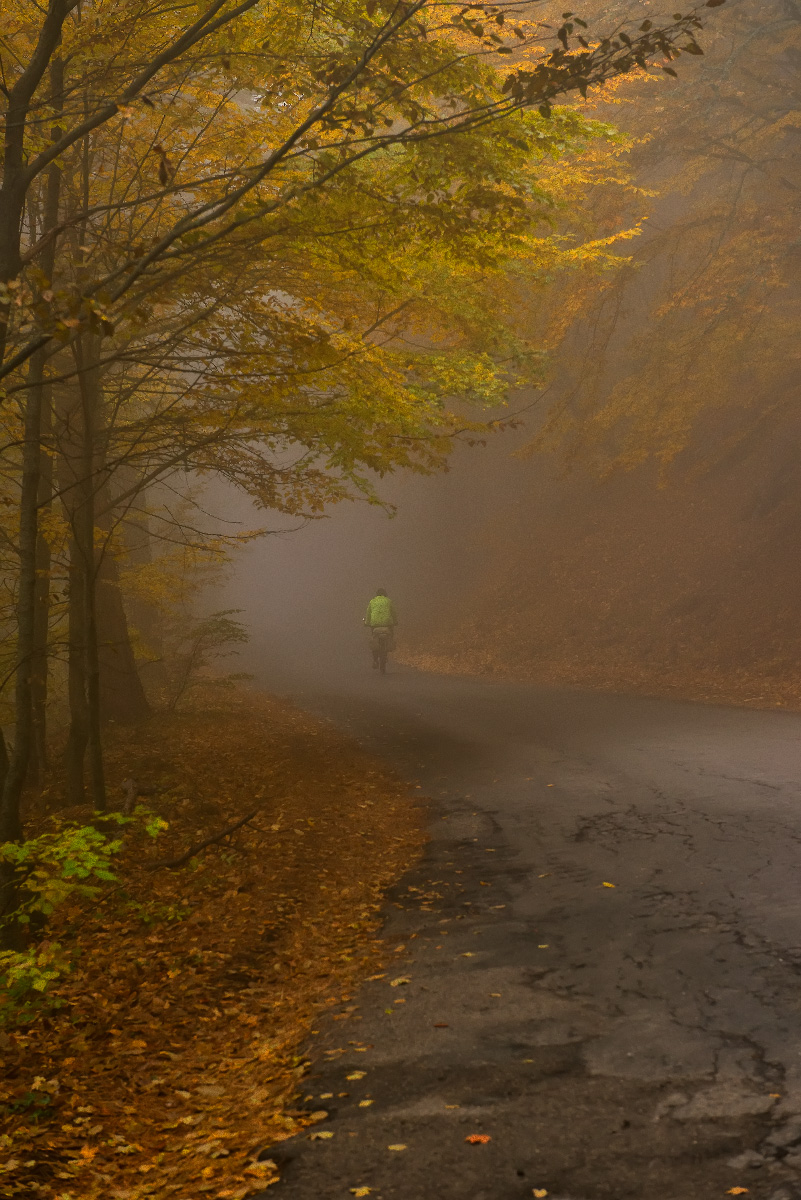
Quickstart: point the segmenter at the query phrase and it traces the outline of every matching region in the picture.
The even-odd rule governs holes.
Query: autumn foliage
[[[392,470],[436,471],[459,439],[476,441],[506,422],[505,405],[544,378],[543,332],[528,320],[530,302],[551,295],[555,280],[617,270],[620,244],[639,229],[627,211],[599,230],[588,201],[597,191],[631,193],[620,159],[627,142],[584,101],[595,89],[699,53],[697,12],[590,31],[580,17],[541,22],[521,3],[456,6],[425,0],[345,0],[326,5],[237,0],[145,7],[137,0],[49,0],[45,7],[3,0],[0,87],[4,144],[0,190],[0,614],[3,717],[14,738],[0,741],[0,987],[14,1074],[6,1100],[14,1165],[7,1177],[104,1196],[111,1181],[138,1195],[165,1171],[180,1196],[217,1188],[223,1159],[233,1182],[220,1195],[243,1195],[263,1170],[250,1164],[249,1122],[230,1128],[228,1103],[266,1086],[278,1129],[292,1130],[290,1058],[307,1018],[349,975],[354,946],[368,940],[380,888],[403,863],[416,837],[396,806],[375,804],[359,767],[362,810],[376,832],[356,828],[344,797],[309,782],[294,744],[277,763],[276,730],[299,724],[305,745],[326,738],[300,718],[250,702],[180,715],[195,672],[244,636],[234,614],[192,608],[206,568],[280,517],[309,521],[345,498],[381,503],[380,479]],[[243,490],[261,518],[256,529],[232,529],[206,503],[214,488]],[[169,830],[137,810],[114,816],[152,767],[148,804]],[[158,1092],[177,1120],[150,1116]],[[249,1038],[254,1021],[275,1034]]]
[[[419,815],[406,790],[331,729],[289,707],[254,694],[212,691],[200,694],[184,712],[111,740],[108,775],[115,788],[132,767],[159,790],[147,803],[169,826],[155,841],[135,825],[113,862],[117,880],[96,902],[76,898],[58,913],[48,932],[72,959],[73,970],[48,992],[36,1023],[8,1021],[0,1030],[4,1071],[0,1088],[0,1192],[3,1196],[84,1197],[167,1195],[239,1197],[260,1190],[276,1177],[269,1160],[257,1161],[258,1153],[310,1124],[302,1104],[305,1047],[316,1015],[348,1000],[350,989],[389,953],[376,938],[381,892],[411,860],[421,843]],[[256,808],[256,817],[229,837],[199,852],[181,870],[158,867]],[[71,812],[47,813],[47,795],[29,821],[33,833],[60,827]]]

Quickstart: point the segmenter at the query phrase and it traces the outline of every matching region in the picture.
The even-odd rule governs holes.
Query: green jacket
[[[382,626],[393,626],[397,624],[397,617],[393,603],[388,597],[376,595],[368,604],[364,623],[371,627]]]

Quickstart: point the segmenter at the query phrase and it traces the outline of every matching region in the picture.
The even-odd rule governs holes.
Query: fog
[[[621,96],[592,110],[635,138],[607,179],[598,183],[588,215],[587,237],[635,228],[638,235],[615,248],[627,261],[601,275],[568,273],[522,305],[549,354],[544,389],[520,429],[492,436],[485,447],[456,446],[447,474],[379,480],[380,496],[397,508],[394,517],[361,502],[347,503],[297,532],[271,535],[240,553],[220,602],[244,610],[254,651],[272,664],[307,661],[330,670],[368,660],[360,618],[375,587],[386,587],[401,614],[398,660],[423,669],[532,679],[578,687],[675,693],[696,698],[767,704],[798,703],[800,575],[795,548],[801,531],[801,497],[796,464],[800,305],[797,244],[799,173],[796,15],[780,4],[734,5],[718,12],[705,40],[706,57],[683,66],[678,80],[653,79],[626,84]],[[224,507],[249,526],[263,519],[226,493]]]
[[[368,602],[378,587],[385,587],[395,604],[399,615],[398,644],[407,650],[447,622],[450,610],[467,597],[483,564],[484,549],[480,532],[499,509],[514,503],[531,468],[512,455],[529,434],[525,427],[512,433],[498,433],[485,446],[456,445],[448,471],[430,476],[400,476],[376,482],[387,508],[361,501],[342,503],[321,519],[303,523],[286,521],[291,531],[271,533],[237,551],[226,584],[215,592],[214,605],[241,609],[256,655],[281,677],[309,667],[323,673],[370,665],[362,619]],[[215,500],[217,510],[246,527],[257,527],[265,521],[247,502],[227,492]]]

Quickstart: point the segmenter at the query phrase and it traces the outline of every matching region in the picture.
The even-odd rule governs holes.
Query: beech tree
[[[538,370],[539,357],[503,297],[509,272],[534,286],[559,262],[602,260],[607,244],[548,235],[547,221],[559,208],[559,190],[547,161],[567,157],[610,129],[554,102],[661,59],[665,71],[681,52],[697,53],[698,13],[590,39],[582,20],[566,15],[547,48],[527,5],[364,2],[272,5],[256,0],[146,9],[138,0],[79,6],[76,0],[54,0],[42,11],[7,0],[2,13],[11,37],[0,50],[5,144],[0,202],[0,377],[19,416],[19,472],[15,737],[0,805],[0,841],[20,838],[19,801],[36,745],[43,756],[49,551],[39,517],[59,504],[68,528],[72,777],[77,787],[87,746],[95,805],[105,804],[101,738],[101,639],[98,634],[98,580],[114,596],[112,537],[145,489],[177,472],[217,472],[242,485],[266,508],[313,513],[354,490],[372,496],[370,477],[400,467],[434,469],[458,430],[481,427],[449,412],[450,397],[494,404]],[[5,911],[13,901],[13,879],[5,875]]]
[[[646,222],[629,267],[599,285],[590,279],[580,291],[568,284],[557,305],[574,318],[554,359],[553,404],[541,443],[580,456],[606,470],[656,460],[665,472],[683,457],[696,470],[733,454],[741,457],[795,412],[798,369],[798,197],[801,181],[797,143],[799,92],[797,67],[799,20],[795,10],[782,4],[762,3],[727,10],[691,74],[665,88],[662,80],[643,78],[626,87],[626,102],[615,108],[615,120],[639,140],[630,162],[634,183],[653,197],[640,205]],[[794,433],[788,433],[788,453],[793,455]]]

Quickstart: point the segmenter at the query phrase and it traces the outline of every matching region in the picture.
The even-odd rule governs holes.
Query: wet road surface
[[[749,1200],[799,1200],[801,1191],[801,714],[753,711],[424,675],[400,668],[382,680],[359,665],[330,675],[327,683],[262,667],[257,681],[336,721],[367,748],[388,760],[428,798],[431,841],[424,858],[388,897],[386,937],[401,949],[385,978],[365,984],[346,1020],[323,1022],[310,1054],[305,1106],[331,1115],[315,1129],[329,1135],[286,1142],[282,1182],[268,1195],[292,1200],[330,1200],[365,1194],[373,1200],[517,1200],[537,1194],[574,1200],[704,1200],[746,1187]]]

